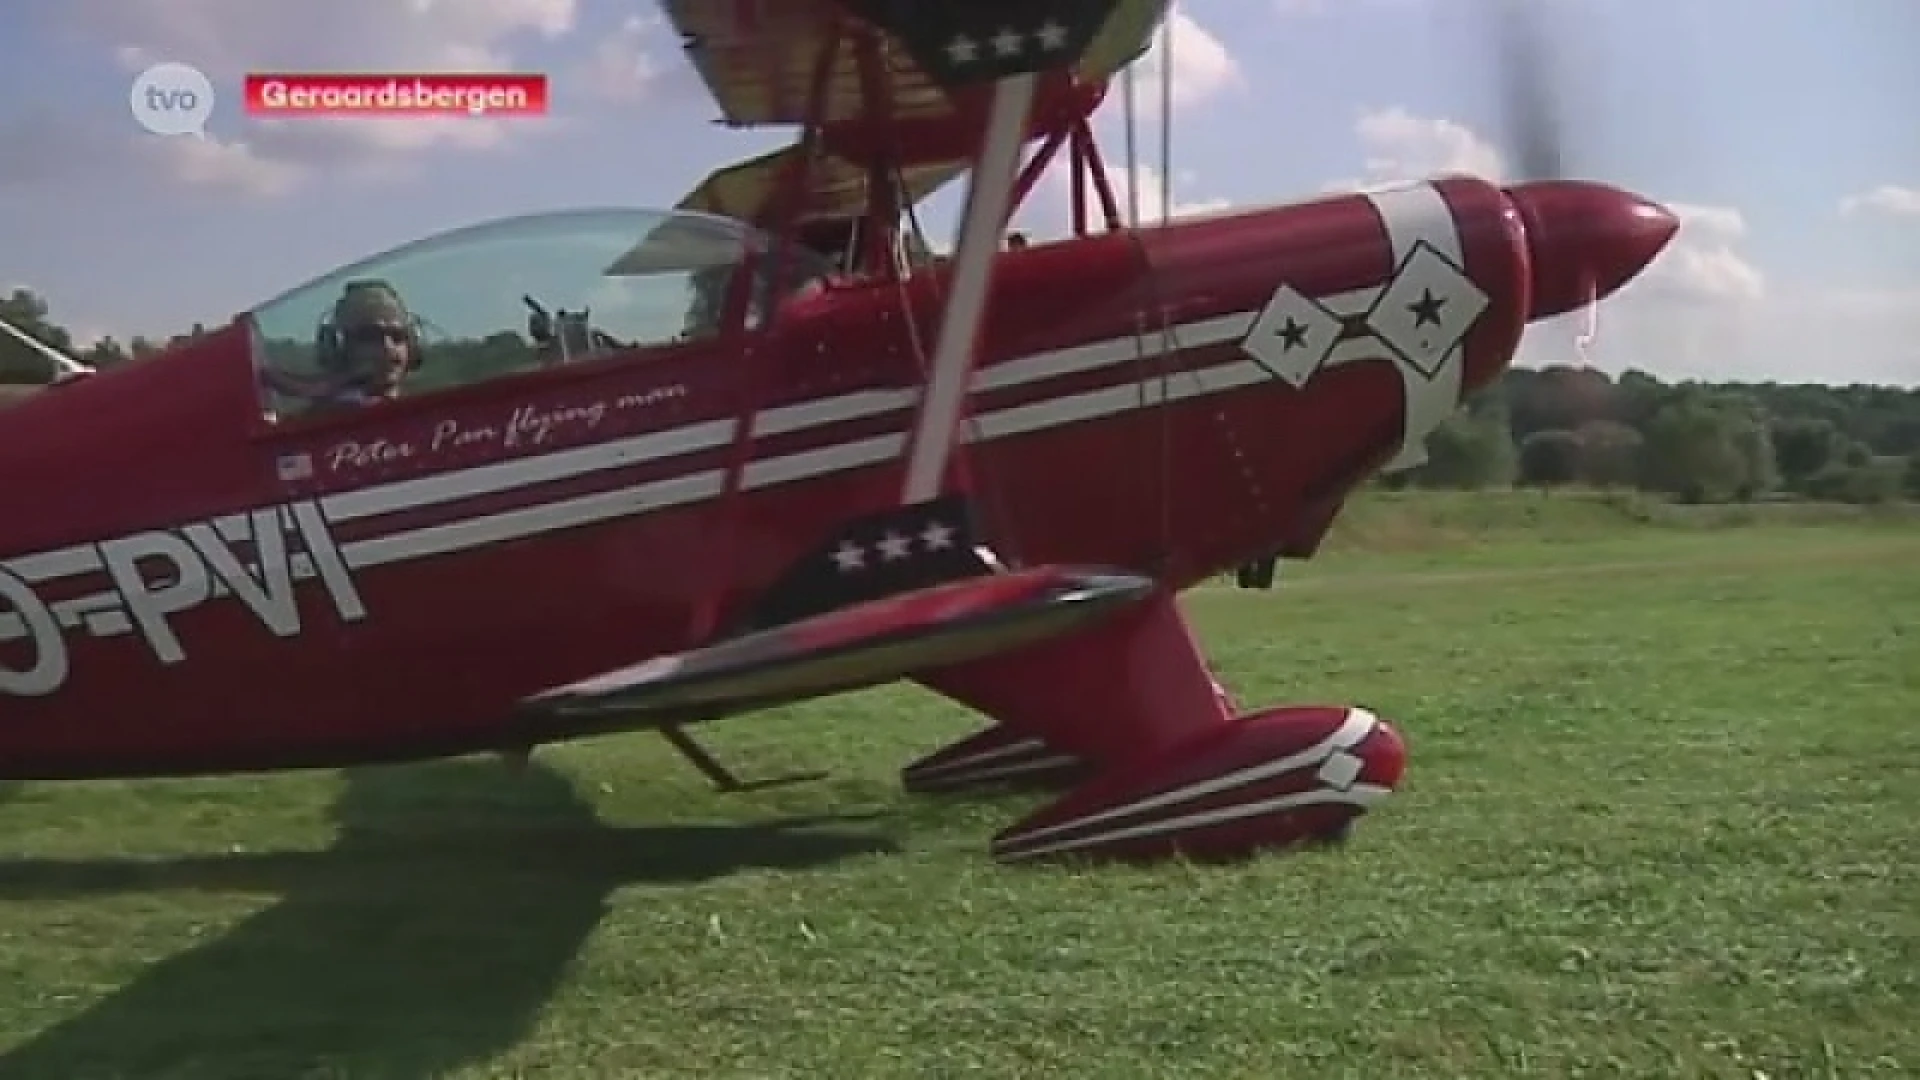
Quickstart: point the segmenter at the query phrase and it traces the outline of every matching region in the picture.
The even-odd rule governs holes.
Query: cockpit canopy
[[[284,415],[308,408],[338,374],[340,331],[332,319],[343,296],[372,287],[397,299],[411,325],[419,367],[403,383],[408,396],[625,350],[699,340],[719,333],[722,305],[735,271],[747,258],[771,252],[776,244],[767,233],[735,220],[695,212],[615,209],[550,212],[502,219],[425,238],[339,269],[278,296],[247,313],[271,414]],[[784,289],[757,288],[747,325],[763,322],[768,304],[830,270],[823,259],[792,248],[782,256]],[[755,265],[764,275],[772,260],[759,259]]]

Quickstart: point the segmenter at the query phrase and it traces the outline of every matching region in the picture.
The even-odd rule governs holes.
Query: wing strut
[[[49,361],[54,371],[53,382],[61,382],[69,379],[92,374],[92,369],[85,366],[66,354],[38,340],[4,319],[0,317],[0,330]]]
[[[741,793],[824,779],[827,774],[818,771],[794,772],[756,780],[744,780],[729,769],[689,735],[679,723],[661,726],[660,732],[668,743],[700,771],[722,793]]]
[[[939,492],[958,431],[989,289],[991,268],[1004,229],[1037,76],[1030,71],[997,80],[982,155],[972,175],[953,268],[952,285],[941,325],[928,386],[916,418],[902,501],[907,506],[929,500]]]

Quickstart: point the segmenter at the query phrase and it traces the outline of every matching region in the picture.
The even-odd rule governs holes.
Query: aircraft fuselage
[[[61,385],[0,419],[0,778],[52,778],[323,766],[501,747],[513,705],[540,689],[694,644],[705,613],[735,613],[845,520],[898,502],[901,459],[942,294],[932,273],[907,285],[843,283],[790,299],[767,330],[522,375],[319,419],[277,424],[262,419],[246,323],[236,322],[165,357]],[[1177,590],[1277,547],[1308,555],[1353,486],[1419,442],[1471,392],[1503,371],[1529,318],[1568,306],[1543,285],[1581,257],[1603,296],[1640,268],[1669,236],[1634,220],[1638,200],[1601,188],[1525,201],[1470,178],[1177,222],[1167,227],[1039,246],[1000,257],[962,441],[984,531],[1010,561],[1103,564],[1150,573]],[[1543,250],[1540,207],[1589,222],[1580,244]],[[744,459],[734,457],[741,424],[753,424]]]

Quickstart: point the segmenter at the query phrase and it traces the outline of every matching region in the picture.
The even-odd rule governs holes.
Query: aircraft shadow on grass
[[[758,826],[619,828],[604,824],[564,778],[537,765],[518,773],[493,762],[463,762],[351,772],[333,811],[340,839],[324,852],[215,855],[155,860],[0,860],[0,897],[17,900],[165,890],[267,892],[280,899],[215,939],[158,962],[106,999],[0,1056],[0,1076],[18,1080],[30,1077],[343,1075],[410,1080],[484,1062],[524,1039],[618,888],[632,883],[692,883],[748,868],[803,868],[894,848],[883,835],[828,828],[851,818],[793,820]]]

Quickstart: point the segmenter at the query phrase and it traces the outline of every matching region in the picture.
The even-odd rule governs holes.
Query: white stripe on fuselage
[[[350,566],[377,565],[526,537],[539,533],[705,501],[721,494],[725,471],[712,469],[609,491],[343,545]],[[1203,369],[1172,373],[974,414],[966,423],[966,440],[980,442],[1026,434],[1256,384],[1270,377],[1255,362],[1245,358]],[[906,432],[902,429],[748,462],[741,480],[743,489],[756,490],[835,474],[897,459],[905,448]],[[1131,335],[1012,360],[980,372],[975,391],[1008,388],[1113,366],[1143,357],[1143,341]],[[862,391],[765,410],[754,427],[758,434],[787,433],[900,411],[912,406],[916,390]],[[387,492],[411,481],[331,497],[321,503],[330,520],[372,516],[375,507],[409,510],[441,500],[436,492],[410,491],[411,501],[397,505]],[[1244,334],[1257,313],[1248,311],[1207,318],[1171,328],[1173,352],[1234,341]],[[495,494],[529,484],[559,480],[617,465],[583,452],[571,460],[517,470],[510,482],[487,486],[485,493]],[[1359,314],[1370,306],[1379,290],[1362,288],[1321,301],[1338,314]],[[1378,345],[1363,339],[1344,342],[1335,358],[1351,362],[1378,354]],[[458,490],[471,494],[481,485],[461,479],[475,469],[425,479],[458,482]],[[706,446],[687,438],[671,453],[686,453]],[[444,529],[463,529],[459,545],[447,545]],[[694,428],[656,433],[663,440]],[[430,541],[415,542],[421,534],[434,534]]]
[[[1394,275],[1402,274],[1418,247],[1426,245],[1464,271],[1466,265],[1464,247],[1455,217],[1443,194],[1433,184],[1417,184],[1365,194],[1381,221],[1391,246]],[[1426,438],[1459,407],[1463,389],[1464,367],[1464,342],[1451,347],[1432,376],[1422,375],[1404,362],[1396,362],[1404,393],[1402,445],[1387,469],[1415,466],[1424,459]]]
[[[734,419],[715,419],[657,432],[338,493],[318,500],[326,519],[337,524],[509,492],[649,461],[673,458],[728,444],[738,427]],[[712,500],[724,492],[725,471],[711,469],[432,525],[342,544],[341,552],[350,568],[361,569],[447,554]],[[1174,372],[973,414],[964,424],[963,438],[973,443],[1017,436],[1251,386],[1272,377],[1256,363],[1246,357],[1200,369]],[[1257,309],[1209,317],[1140,335],[1132,334],[1021,357],[977,372],[973,392],[1011,388],[1237,340],[1244,336],[1258,314]],[[822,477],[897,459],[905,448],[904,430],[751,461],[741,481],[750,491]],[[782,434],[907,410],[915,403],[918,388],[861,391],[775,407],[756,414],[755,436]],[[101,569],[96,550],[91,544],[19,557],[2,563],[30,584]],[[1319,299],[1336,315],[1358,315],[1367,311],[1381,290],[1369,287]],[[1327,366],[1377,357],[1381,346],[1368,338],[1342,342]],[[68,600],[62,606],[75,612],[117,605],[111,592]],[[17,614],[0,614],[0,643],[19,638],[26,631]],[[297,579],[312,578],[314,569],[298,556],[292,568]]]

